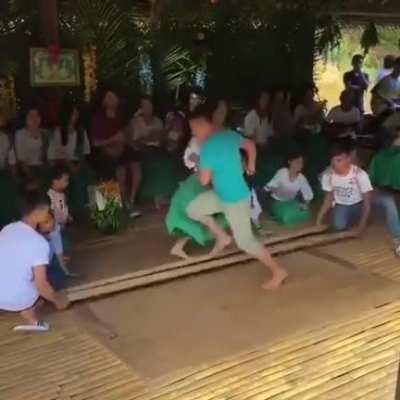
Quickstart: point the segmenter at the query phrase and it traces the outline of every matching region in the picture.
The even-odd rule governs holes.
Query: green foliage
[[[379,40],[378,33],[375,23],[371,21],[371,22],[367,24],[361,38],[361,46],[364,50],[364,54],[366,54],[369,52],[370,48],[375,47],[379,44]]]
[[[96,208],[92,211],[91,217],[95,226],[101,233],[108,234],[114,234],[119,232],[126,227],[127,219],[120,204],[115,200],[109,200],[103,210]]]

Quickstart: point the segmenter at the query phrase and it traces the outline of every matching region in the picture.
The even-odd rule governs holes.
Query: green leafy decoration
[[[366,26],[361,38],[361,46],[364,50],[365,55],[369,52],[370,48],[377,46],[379,43],[379,37],[377,29],[375,24],[372,20]]]

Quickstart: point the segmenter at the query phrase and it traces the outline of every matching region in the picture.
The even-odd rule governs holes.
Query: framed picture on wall
[[[47,48],[30,48],[30,77],[31,85],[36,87],[55,86],[80,86],[80,63],[78,51],[73,49],[61,49],[57,63],[51,62],[51,57]]]

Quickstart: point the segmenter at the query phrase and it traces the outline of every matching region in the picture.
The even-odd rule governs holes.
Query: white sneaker
[[[129,212],[129,216],[132,218],[136,218],[141,216],[142,214],[139,210],[135,209],[131,209]]]
[[[42,321],[38,321],[36,324],[30,325],[19,325],[14,327],[12,331],[19,332],[48,332],[50,329],[50,325],[46,322]]]

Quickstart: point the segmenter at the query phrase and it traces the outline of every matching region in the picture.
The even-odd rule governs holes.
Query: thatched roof
[[[348,22],[355,22],[364,23],[372,20],[378,23],[400,24],[400,0],[346,0],[343,10],[339,12],[339,15]]]

